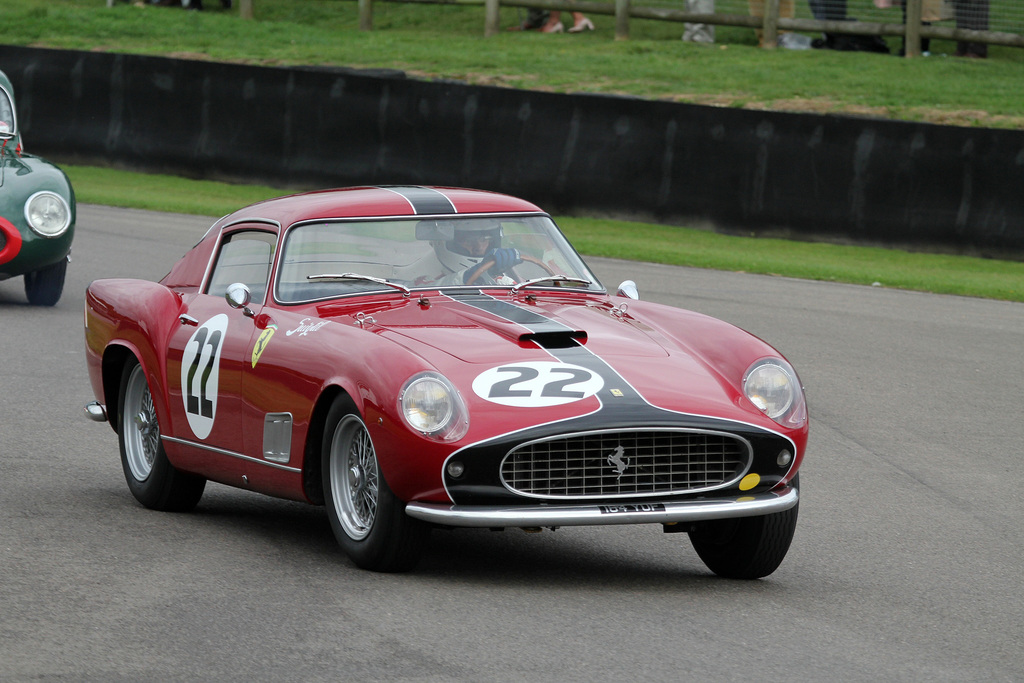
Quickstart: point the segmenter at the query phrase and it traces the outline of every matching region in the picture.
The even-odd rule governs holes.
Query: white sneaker
[[[781,33],[777,39],[777,46],[784,49],[803,50],[811,48],[811,40],[809,37],[795,33]]]

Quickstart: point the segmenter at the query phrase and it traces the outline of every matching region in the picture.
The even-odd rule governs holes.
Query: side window
[[[0,88],[0,135],[11,135],[14,131],[14,120],[13,107],[6,91]]]
[[[258,231],[242,231],[228,235],[222,243],[207,289],[207,294],[215,296],[223,296],[230,284],[241,282],[250,289],[253,303],[260,303],[264,301],[276,243],[276,234]]]

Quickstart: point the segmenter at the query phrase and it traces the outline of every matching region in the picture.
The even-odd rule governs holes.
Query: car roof
[[[531,202],[499,193],[459,188],[424,186],[399,186],[395,185],[342,188],[310,192],[271,199],[248,206],[224,217],[219,223],[224,226],[246,221],[275,222],[284,228],[298,222],[336,218],[494,213],[537,213],[543,211]]]

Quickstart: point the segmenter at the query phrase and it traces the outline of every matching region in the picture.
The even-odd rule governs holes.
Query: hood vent
[[[523,334],[519,338],[519,343],[531,342],[535,343],[543,348],[569,348],[585,344],[587,339],[587,333],[582,330],[566,330],[564,331],[540,332]]]

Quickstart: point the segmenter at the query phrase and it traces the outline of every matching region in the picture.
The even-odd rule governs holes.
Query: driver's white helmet
[[[431,243],[439,260],[445,268],[452,272],[458,272],[479,264],[484,257],[481,255],[472,255],[460,242],[460,238],[470,235],[474,237],[485,237],[488,241],[485,252],[489,252],[501,246],[502,230],[500,221],[496,219],[465,219],[450,221],[438,221],[439,232],[445,233],[445,240],[432,240]]]

